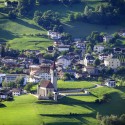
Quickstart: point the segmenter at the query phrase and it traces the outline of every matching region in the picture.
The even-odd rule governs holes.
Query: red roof
[[[42,80],[44,81],[41,81],[40,87],[49,88],[54,88],[53,83],[52,85],[51,81],[47,80]]]

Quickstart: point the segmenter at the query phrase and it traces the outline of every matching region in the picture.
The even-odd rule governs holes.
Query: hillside
[[[80,22],[70,22],[68,18],[68,15],[71,13],[75,13],[82,12],[84,9],[85,5],[89,5],[92,8],[99,4],[103,4],[102,3],[93,1],[89,1],[84,4],[75,4],[69,7],[66,6],[61,4],[59,5],[47,5],[37,6],[32,10],[30,12],[29,16],[27,17],[18,18],[14,20],[12,20],[8,19],[7,14],[0,12],[0,38],[1,42],[5,41],[9,41],[11,47],[15,49],[18,44],[19,43],[14,42],[15,45],[15,46],[12,46],[11,45],[11,44],[13,40],[15,41],[15,38],[17,38],[16,40],[18,41],[18,37],[19,38],[23,40],[23,37],[26,35],[45,34],[47,33],[47,31],[41,27],[35,24],[35,23],[33,20],[33,15],[36,10],[38,10],[44,12],[48,10],[52,10],[59,13],[61,21],[63,25],[64,29],[64,31],[69,33],[74,37],[81,37],[83,38],[88,35],[93,31],[105,32],[111,34],[121,29],[122,29],[123,26],[121,25],[114,25],[106,27],[103,25],[99,25],[86,23]],[[23,47],[24,43],[22,43],[23,45],[20,44],[21,48]],[[32,46],[31,48],[34,49],[32,48],[36,49],[36,48]],[[26,38],[30,37],[28,36],[29,37],[25,37],[25,39],[27,42]],[[5,6],[3,4],[1,8]],[[39,37],[38,39],[40,39]],[[48,41],[50,41],[49,39]],[[30,48],[29,46],[28,48]]]

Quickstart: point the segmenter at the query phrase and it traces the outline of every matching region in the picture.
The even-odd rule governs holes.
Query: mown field
[[[58,88],[61,89],[65,89],[63,90],[70,89],[75,89],[86,88],[90,88],[95,86],[94,82],[95,83],[99,83],[97,82],[93,81],[95,82],[91,81],[66,81],[58,80]]]
[[[23,37],[19,38],[16,38],[12,40],[11,40],[6,44],[9,44],[10,48],[21,50],[30,49],[35,50],[33,49],[38,50],[39,50],[43,52],[44,51],[45,51],[47,47],[53,44],[52,40],[46,39],[48,38],[33,37]]]
[[[97,125],[97,120],[95,119],[97,111],[104,115],[114,114],[119,115],[123,113],[125,113],[125,107],[124,109],[125,101],[125,88],[117,89],[105,87],[100,87],[102,88],[91,89],[91,91],[93,95],[87,96],[72,96],[66,97],[58,101],[57,103],[52,101],[39,101],[32,95],[24,95],[17,97],[15,97],[15,100],[11,102],[4,102],[2,103],[6,106],[1,108],[0,109],[0,125],[28,125],[56,125],[93,125]],[[102,104],[95,104],[94,102],[97,97],[101,97],[104,93],[109,93],[110,95],[111,100],[109,102]],[[72,115],[68,115],[72,113],[80,114],[82,115],[70,116]]]

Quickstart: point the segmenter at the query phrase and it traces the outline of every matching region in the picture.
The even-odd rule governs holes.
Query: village
[[[105,44],[110,42],[114,37],[113,35],[104,35],[101,40],[101,42],[94,45],[91,51],[87,47],[89,41],[83,40],[79,38],[75,38],[71,43],[65,44],[61,38],[61,34],[57,32],[49,31],[48,30],[47,34],[49,38],[53,40],[53,46],[49,46],[46,50],[45,53],[41,53],[40,50],[25,50],[20,53],[17,51],[5,48],[1,44],[1,51],[0,68],[1,72],[0,77],[0,98],[4,100],[8,98],[12,98],[12,96],[18,96],[27,93],[24,87],[31,83],[34,84],[38,84],[37,91],[35,93],[39,99],[49,99],[50,96],[57,101],[59,95],[58,88],[58,80],[60,79],[64,81],[72,81],[72,82],[80,80],[80,81],[85,80],[96,80],[100,82],[102,86],[115,87],[117,86],[117,81],[110,75],[117,73],[118,69],[120,73],[120,67],[122,67],[122,71],[124,70],[125,60],[124,61],[125,47],[114,47],[109,49]],[[124,32],[117,34],[120,37],[124,37]],[[106,51],[107,48],[111,51]],[[84,91],[88,94],[90,92]]]

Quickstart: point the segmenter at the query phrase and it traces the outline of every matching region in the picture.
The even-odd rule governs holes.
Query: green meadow
[[[2,102],[5,106],[0,108],[0,125],[51,125],[64,125],[62,124],[69,125],[97,125],[98,123],[96,119],[96,113],[99,112],[103,115],[107,115],[114,114],[119,115],[123,113],[125,113],[125,107],[124,109],[125,101],[125,88],[116,89],[112,88],[105,87],[101,87],[99,88],[92,89],[90,90],[92,94],[93,95],[85,96],[71,96],[65,97],[61,99],[57,102],[44,100],[38,101],[37,98],[32,95],[23,95],[16,97],[14,97],[14,101],[8,102]],[[110,101],[106,103],[100,104],[98,104],[94,103],[95,99],[100,98],[104,94],[106,94],[107,92],[110,96]],[[78,115],[69,115],[74,113]]]
[[[96,85],[94,84],[99,82],[85,81],[68,81],[58,80],[58,88],[61,89],[65,90],[70,89],[74,89],[87,88],[91,88],[95,86]]]

